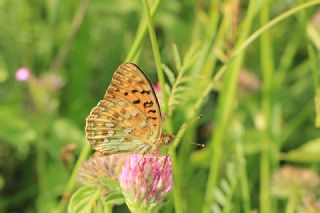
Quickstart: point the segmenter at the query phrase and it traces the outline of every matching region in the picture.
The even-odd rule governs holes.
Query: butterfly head
[[[162,133],[160,141],[161,144],[165,144],[166,145],[171,143],[175,137],[173,134],[170,134]]]

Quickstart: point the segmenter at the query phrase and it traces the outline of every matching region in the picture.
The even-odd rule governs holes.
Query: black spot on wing
[[[148,113],[156,113],[156,110],[148,110]]]
[[[143,90],[139,93],[144,94],[150,94],[152,92],[149,90]]]
[[[151,102],[144,102],[143,107],[144,105],[144,108],[152,107],[153,105],[153,101],[149,101]]]
[[[133,94],[137,93],[139,91],[135,89],[131,91]]]
[[[147,119],[157,120],[157,118],[155,117],[148,116]]]
[[[136,99],[138,100],[133,101],[133,104],[140,104],[140,99]]]

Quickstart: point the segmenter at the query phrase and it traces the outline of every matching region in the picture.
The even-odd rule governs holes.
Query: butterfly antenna
[[[205,146],[205,144],[193,143],[191,143],[199,147],[204,148]]]
[[[155,152],[154,151],[153,156],[154,156],[160,160],[163,161],[164,159],[160,157],[160,151],[159,150]]]
[[[200,115],[191,117],[192,118],[188,121],[190,122],[194,122],[202,118],[203,116],[203,114],[198,114]]]
[[[187,128],[189,125],[188,123],[191,123],[196,121],[203,117],[203,114],[201,114],[195,117],[191,117],[191,119],[188,119],[190,120],[186,122],[181,125],[179,130],[178,132]],[[181,137],[176,137],[177,139],[181,139]]]
[[[141,165],[144,164],[145,158],[145,154],[141,154],[141,157],[138,162],[138,166],[141,170],[142,169]]]

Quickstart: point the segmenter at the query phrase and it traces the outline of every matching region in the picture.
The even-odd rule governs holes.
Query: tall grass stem
[[[203,213],[208,213],[214,201],[214,195],[212,192],[216,187],[218,176],[219,169],[222,153],[222,143],[224,139],[225,133],[229,118],[232,112],[234,102],[237,81],[243,58],[245,54],[242,54],[232,62],[228,65],[228,70],[225,77],[223,86],[218,103],[217,113],[216,114],[214,124],[215,122],[215,133],[212,137],[210,143],[210,149],[212,156],[210,164],[210,169],[208,178],[203,209],[202,210]],[[255,1],[250,1],[249,8],[243,23],[241,32],[239,38],[237,42],[236,47],[238,47],[244,42],[248,35],[250,31],[252,22],[255,14]]]
[[[264,117],[265,126],[264,133],[261,133],[266,137],[260,142],[264,143],[261,146],[263,147],[261,156],[260,179],[260,205],[261,213],[267,213],[272,212],[272,208],[270,192],[270,182],[271,160],[270,156],[272,156],[271,152],[273,144],[271,144],[272,132],[272,118],[273,102],[272,98],[273,86],[273,69],[273,62],[272,43],[269,32],[266,32],[260,36],[260,49],[262,77],[262,109],[262,113]],[[265,25],[269,20],[269,6],[272,0],[268,0],[263,2],[259,15],[261,26]]]
[[[158,45],[155,33],[155,31],[153,23],[151,16],[149,5],[147,0],[142,0],[143,2],[145,12],[148,25],[149,33],[150,38],[156,66],[157,74],[160,86],[162,89],[162,95],[164,104],[163,105],[163,112],[165,115],[168,111],[168,95],[165,89],[166,87],[164,75],[162,68],[162,64],[160,55],[160,51]],[[167,118],[166,121],[166,126],[169,133],[172,133],[173,129],[171,121],[171,118]]]
[[[143,17],[142,17],[139,24],[134,40],[132,45],[126,58],[125,57],[125,62],[135,62],[135,59],[138,53],[141,48],[143,39],[144,39],[147,31],[147,27],[148,25],[147,20]],[[150,16],[153,17],[158,8],[160,1],[161,0],[154,0],[152,4],[151,9]]]

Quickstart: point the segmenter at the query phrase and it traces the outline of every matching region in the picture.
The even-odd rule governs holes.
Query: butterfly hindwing
[[[92,148],[104,154],[111,154],[121,152],[137,152],[141,153],[150,151],[154,149],[160,137],[161,131],[161,115],[160,108],[153,89],[148,79],[136,65],[128,63],[120,66],[116,71],[113,77],[111,84],[107,90],[103,100],[100,101],[97,106],[92,109],[90,114],[87,118],[86,127],[86,136]]]

